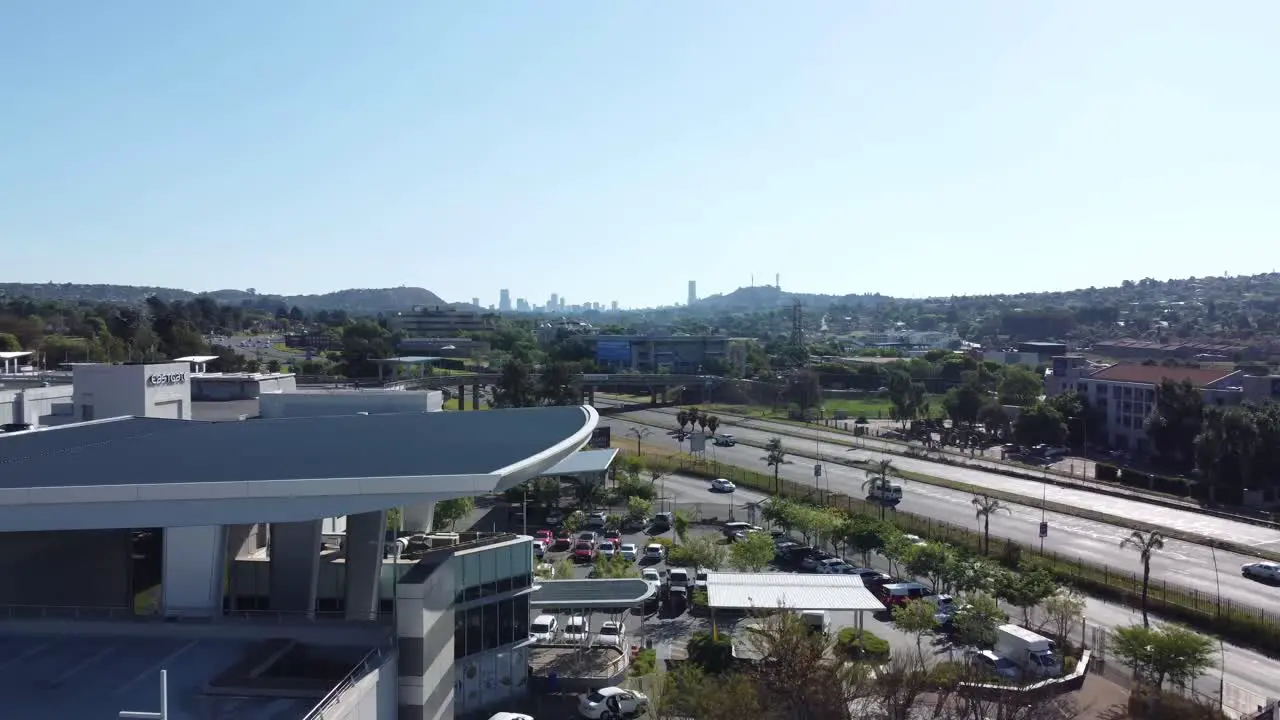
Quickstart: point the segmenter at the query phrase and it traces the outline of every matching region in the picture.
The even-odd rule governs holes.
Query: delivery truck
[[[1029,676],[1041,678],[1053,677],[1062,673],[1061,660],[1056,651],[1053,641],[1025,628],[1011,624],[1005,624],[996,628],[996,641],[994,650],[997,655],[1015,663]]]

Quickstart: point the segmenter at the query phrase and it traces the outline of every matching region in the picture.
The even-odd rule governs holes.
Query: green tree
[[[978,419],[980,411],[986,398],[981,393],[974,385],[967,383],[948,390],[943,399],[943,408],[954,427],[963,424],[971,427],[975,425]]]
[[[960,640],[965,644],[983,646],[989,646],[995,643],[997,627],[1007,621],[1007,616],[994,597],[980,592],[965,594],[958,602],[958,607],[953,618],[953,625]]]
[[[457,522],[465,517],[475,510],[475,500],[471,495],[442,501],[436,503],[433,517],[436,528],[441,529],[447,527],[452,530]]]
[[[663,685],[653,712],[658,720],[697,718],[701,720],[739,720],[745,717],[765,717],[763,709],[758,698],[757,683],[747,674],[731,672],[720,675],[712,675],[705,672],[696,663],[684,663],[670,672],[661,675]]]
[[[517,408],[537,406],[538,394],[528,363],[516,358],[511,358],[502,365],[498,382],[494,389],[492,405],[496,408]]]
[[[975,495],[972,499],[972,503],[975,507],[976,518],[983,523],[983,552],[988,555],[990,551],[990,518],[992,514],[1001,511],[1011,514],[1011,509],[999,500],[986,495]]]
[[[1026,407],[1035,404],[1044,392],[1042,378],[1024,365],[1006,365],[999,387],[999,397],[1002,404]]]
[[[1154,552],[1163,549],[1164,543],[1164,536],[1157,531],[1145,532],[1135,530],[1120,542],[1120,549],[1131,548],[1138,552],[1143,566],[1143,576],[1141,598],[1141,606],[1144,627],[1149,627],[1148,612],[1148,602],[1151,558]]]
[[[640,526],[647,522],[652,512],[652,504],[649,500],[636,496],[630,496],[627,501],[625,520],[626,524],[631,527]]]
[[[1144,678],[1157,688],[1163,688],[1166,681],[1178,686],[1186,686],[1206,671],[1213,664],[1215,640],[1176,625],[1165,624],[1153,629],[1148,626],[1132,626],[1116,629],[1109,644],[1108,649],[1131,666]]]
[[[884,548],[888,538],[897,532],[895,528],[881,521],[865,515],[853,515],[846,520],[841,529],[841,537],[846,546],[852,550],[861,554],[863,559],[863,566],[869,564],[869,554]]]
[[[1154,409],[1146,424],[1146,432],[1152,448],[1158,460],[1170,469],[1185,470],[1190,469],[1194,461],[1195,441],[1201,430],[1204,419],[1204,403],[1199,391],[1188,381],[1176,382],[1165,377],[1156,391]]]
[[[676,414],[676,422],[680,432],[684,432],[691,419],[690,414],[687,410],[681,409]]]
[[[709,632],[698,632],[691,635],[687,643],[687,650],[688,660],[702,668],[705,672],[719,675],[730,669],[734,662],[732,641],[729,637],[714,635]]]
[[[775,484],[774,489],[775,494],[780,492],[780,482],[779,478],[780,466],[786,462],[786,452],[783,446],[781,438],[777,437],[773,437],[767,442],[765,460],[767,464],[773,468]]]
[[[923,671],[926,666],[923,648],[923,637],[936,631],[939,625],[936,615],[936,607],[931,603],[917,599],[895,607],[892,614],[894,623],[900,630],[915,637],[920,667]]]
[[[576,405],[581,403],[581,394],[576,377],[578,369],[572,362],[550,362],[543,367],[538,385],[537,397],[545,405],[563,406]]]
[[[1008,414],[1003,406],[997,400],[991,399],[984,402],[977,415],[977,421],[989,435],[1007,437],[1010,433],[1010,423]]]
[[[788,377],[785,391],[788,402],[799,409],[803,417],[807,417],[810,410],[820,408],[822,403],[821,389],[817,373],[807,369],[800,369],[795,371]]]
[[[729,561],[731,566],[738,570],[749,572],[759,572],[769,565],[775,556],[775,548],[773,540],[769,535],[762,533],[748,533],[746,537],[730,546]]]
[[[996,595],[1010,604],[1023,610],[1023,626],[1030,626],[1030,610],[1058,591],[1058,587],[1053,575],[1043,568],[1028,566],[1019,572],[1005,572],[998,577],[996,583]]]
[[[902,423],[905,428],[906,423],[919,417],[924,407],[925,399],[925,387],[922,383],[916,382],[906,370],[896,369],[889,374],[887,387],[894,418]]]
[[[954,564],[955,558],[954,551],[948,546],[942,543],[931,542],[920,545],[913,545],[903,558],[907,571],[914,576],[926,578],[935,592],[943,592],[946,588],[945,583]]]
[[[0,332],[0,352],[21,352],[22,348],[17,337],[13,334],[5,332]]]
[[[341,343],[341,353],[346,375],[350,377],[366,377],[378,375],[376,360],[391,357],[394,347],[391,333],[376,322],[369,320],[361,320],[343,328]]]
[[[863,491],[869,494],[872,490],[881,489],[888,489],[892,484],[892,478],[903,478],[900,471],[893,465],[892,460],[882,458],[863,471],[867,477],[862,484]],[[878,504],[881,521],[885,518],[886,507],[882,502]]]
[[[1194,442],[1196,462],[1208,482],[1211,502],[1226,497],[1228,502],[1239,502],[1244,489],[1267,485],[1274,469],[1263,458],[1265,442],[1275,439],[1275,433],[1265,438],[1267,418],[1246,407],[1218,408],[1213,406],[1205,411],[1203,429]]]
[[[728,556],[727,548],[711,536],[701,535],[692,538],[685,544],[671,548],[668,560],[668,565],[674,567],[681,567],[700,568],[713,571],[720,570],[725,566]]]
[[[1044,600],[1041,606],[1044,613],[1059,639],[1067,639],[1072,632],[1075,626],[1083,621],[1086,602],[1084,597],[1070,589],[1063,589]]]
[[[610,579],[635,578],[640,576],[639,568],[632,562],[625,559],[620,555],[609,556],[598,555],[593,563],[592,577]]]
[[[715,415],[710,415],[707,419],[707,426],[710,432],[713,436],[716,434],[721,423],[720,418]]]
[[[1039,403],[1022,410],[1014,424],[1014,436],[1017,443],[1029,447],[1039,444],[1060,445],[1065,442],[1067,431],[1065,420],[1059,412],[1047,404]]]

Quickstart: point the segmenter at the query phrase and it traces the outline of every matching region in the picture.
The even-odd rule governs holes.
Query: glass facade
[[[453,559],[457,587],[455,600],[458,604],[471,602],[485,598],[530,587],[532,582],[533,563],[531,543],[523,542],[507,546],[456,555]]]
[[[527,640],[529,631],[529,599],[527,595],[474,606],[467,609],[455,608],[455,660]]]

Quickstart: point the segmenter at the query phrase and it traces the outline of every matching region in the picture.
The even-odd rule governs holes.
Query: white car
[[[614,687],[606,687],[580,697],[578,708],[580,715],[591,720],[606,718],[620,718],[624,716],[638,715],[647,711],[649,706],[649,698],[640,692]]]
[[[822,574],[843,574],[850,568],[844,561],[838,558],[830,558],[819,561],[815,568],[815,572]]]
[[[718,492],[731,493],[736,490],[736,485],[732,482],[723,478],[719,478],[712,481],[711,486],[712,490]]]
[[[535,575],[538,577],[548,579],[554,579],[556,573],[554,564],[549,563],[538,563],[535,567]]]
[[[589,626],[586,619],[582,616],[572,616],[564,625],[562,637],[565,642],[572,643],[585,643],[589,636]]]
[[[665,551],[663,545],[655,543],[646,545],[644,552],[644,558],[647,560],[653,560],[660,561],[664,559],[665,555]]]
[[[534,557],[540,558],[544,556],[547,547],[545,542],[541,540],[534,540],[532,543],[532,550]]]
[[[601,556],[608,557],[614,556],[617,552],[617,545],[613,542],[607,541],[602,543],[598,547],[598,551]]]
[[[642,571],[641,579],[648,583],[655,593],[660,592],[663,583],[661,575],[656,569],[648,568]]]
[[[618,553],[625,559],[631,561],[636,561],[638,554],[638,547],[634,544],[629,543],[621,545]]]
[[[1254,579],[1269,581],[1275,581],[1280,580],[1280,563],[1272,562],[1258,562],[1246,564],[1241,566],[1241,571],[1244,577]]]
[[[529,629],[530,641],[537,643],[547,643],[553,641],[558,629],[558,621],[554,616],[548,615],[538,615],[530,625]]]
[[[607,523],[607,513],[598,511],[590,513],[587,517],[587,526],[603,528]]]
[[[518,713],[502,712],[498,712],[490,717],[489,720],[534,720],[533,716]]]
[[[920,537],[920,536],[912,534],[905,534],[903,537],[905,540],[915,546],[921,546],[929,544]]]
[[[601,626],[597,636],[599,645],[607,645],[622,648],[625,646],[625,625],[619,622],[613,621],[605,621]]]

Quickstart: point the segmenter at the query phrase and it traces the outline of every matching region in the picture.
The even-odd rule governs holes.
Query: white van
[[[812,632],[818,632],[826,634],[830,632],[831,622],[829,614],[823,610],[802,610],[799,615],[807,628]]]

